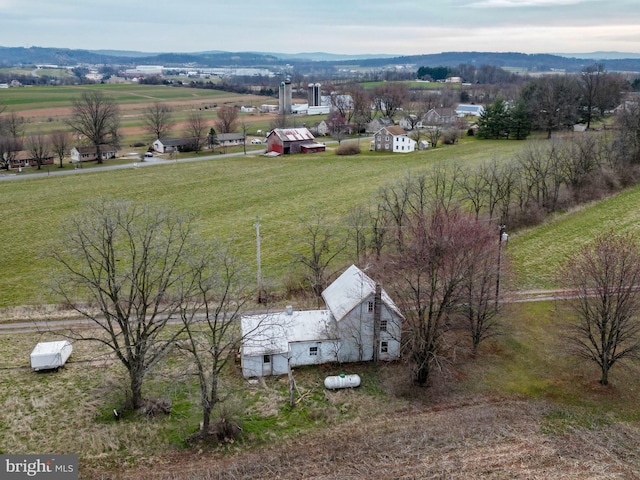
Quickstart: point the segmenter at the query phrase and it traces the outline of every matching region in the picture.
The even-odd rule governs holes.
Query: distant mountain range
[[[433,66],[457,66],[461,64],[470,64],[475,66],[488,65],[520,69],[533,72],[555,70],[577,71],[596,62],[604,63],[606,70],[640,72],[640,54],[613,52],[597,52],[586,54],[537,54],[482,52],[446,52],[434,54],[403,56],[381,55],[341,55],[319,52],[291,54],[264,52],[237,52],[209,51],[188,53],[160,52],[156,53],[113,50],[89,50],[33,47],[0,47],[0,65],[7,66],[30,65],[48,65],[75,66],[81,64],[130,66],[137,65],[189,66],[212,67],[264,67],[278,68],[290,64],[301,71],[310,70],[340,68],[348,65],[372,68],[383,68],[392,65]]]

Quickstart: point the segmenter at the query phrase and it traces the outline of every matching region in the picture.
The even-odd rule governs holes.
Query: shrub
[[[335,151],[336,155],[356,155],[361,153],[359,142],[346,142],[340,145]]]

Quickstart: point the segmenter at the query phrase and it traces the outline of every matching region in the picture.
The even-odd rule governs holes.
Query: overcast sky
[[[293,53],[306,52],[322,52],[346,54],[389,54],[406,55],[455,51],[484,51],[538,53],[582,53],[598,51],[614,51],[640,53],[640,0],[274,0],[157,0],[153,1],[127,0],[0,0],[0,46],[31,46],[88,49],[133,50],[146,52],[249,51]]]

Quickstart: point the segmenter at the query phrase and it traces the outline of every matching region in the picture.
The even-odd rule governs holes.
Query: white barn
[[[400,335],[403,316],[395,304],[383,289],[377,287],[376,283],[353,264],[321,294],[328,309],[323,310],[295,311],[289,307],[283,312],[246,316],[242,317],[242,341],[241,358],[243,376],[249,377],[287,374],[289,367],[336,362],[342,363],[373,360],[376,356],[379,360],[394,360],[400,357]]]

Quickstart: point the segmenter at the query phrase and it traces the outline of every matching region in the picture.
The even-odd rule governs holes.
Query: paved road
[[[172,160],[157,156],[129,164],[110,165],[106,164],[100,167],[68,169],[61,170],[55,166],[47,167],[40,171],[29,172],[29,174],[23,175],[8,173],[4,173],[0,174],[0,181],[6,181],[50,176],[69,175],[79,175],[85,173],[92,173],[124,169],[146,168],[154,165],[173,164],[179,164],[189,162],[212,160],[240,156],[244,156],[243,151],[238,153],[220,154],[216,154]],[[247,154],[258,155],[265,153],[265,149],[252,150],[247,150]]]

